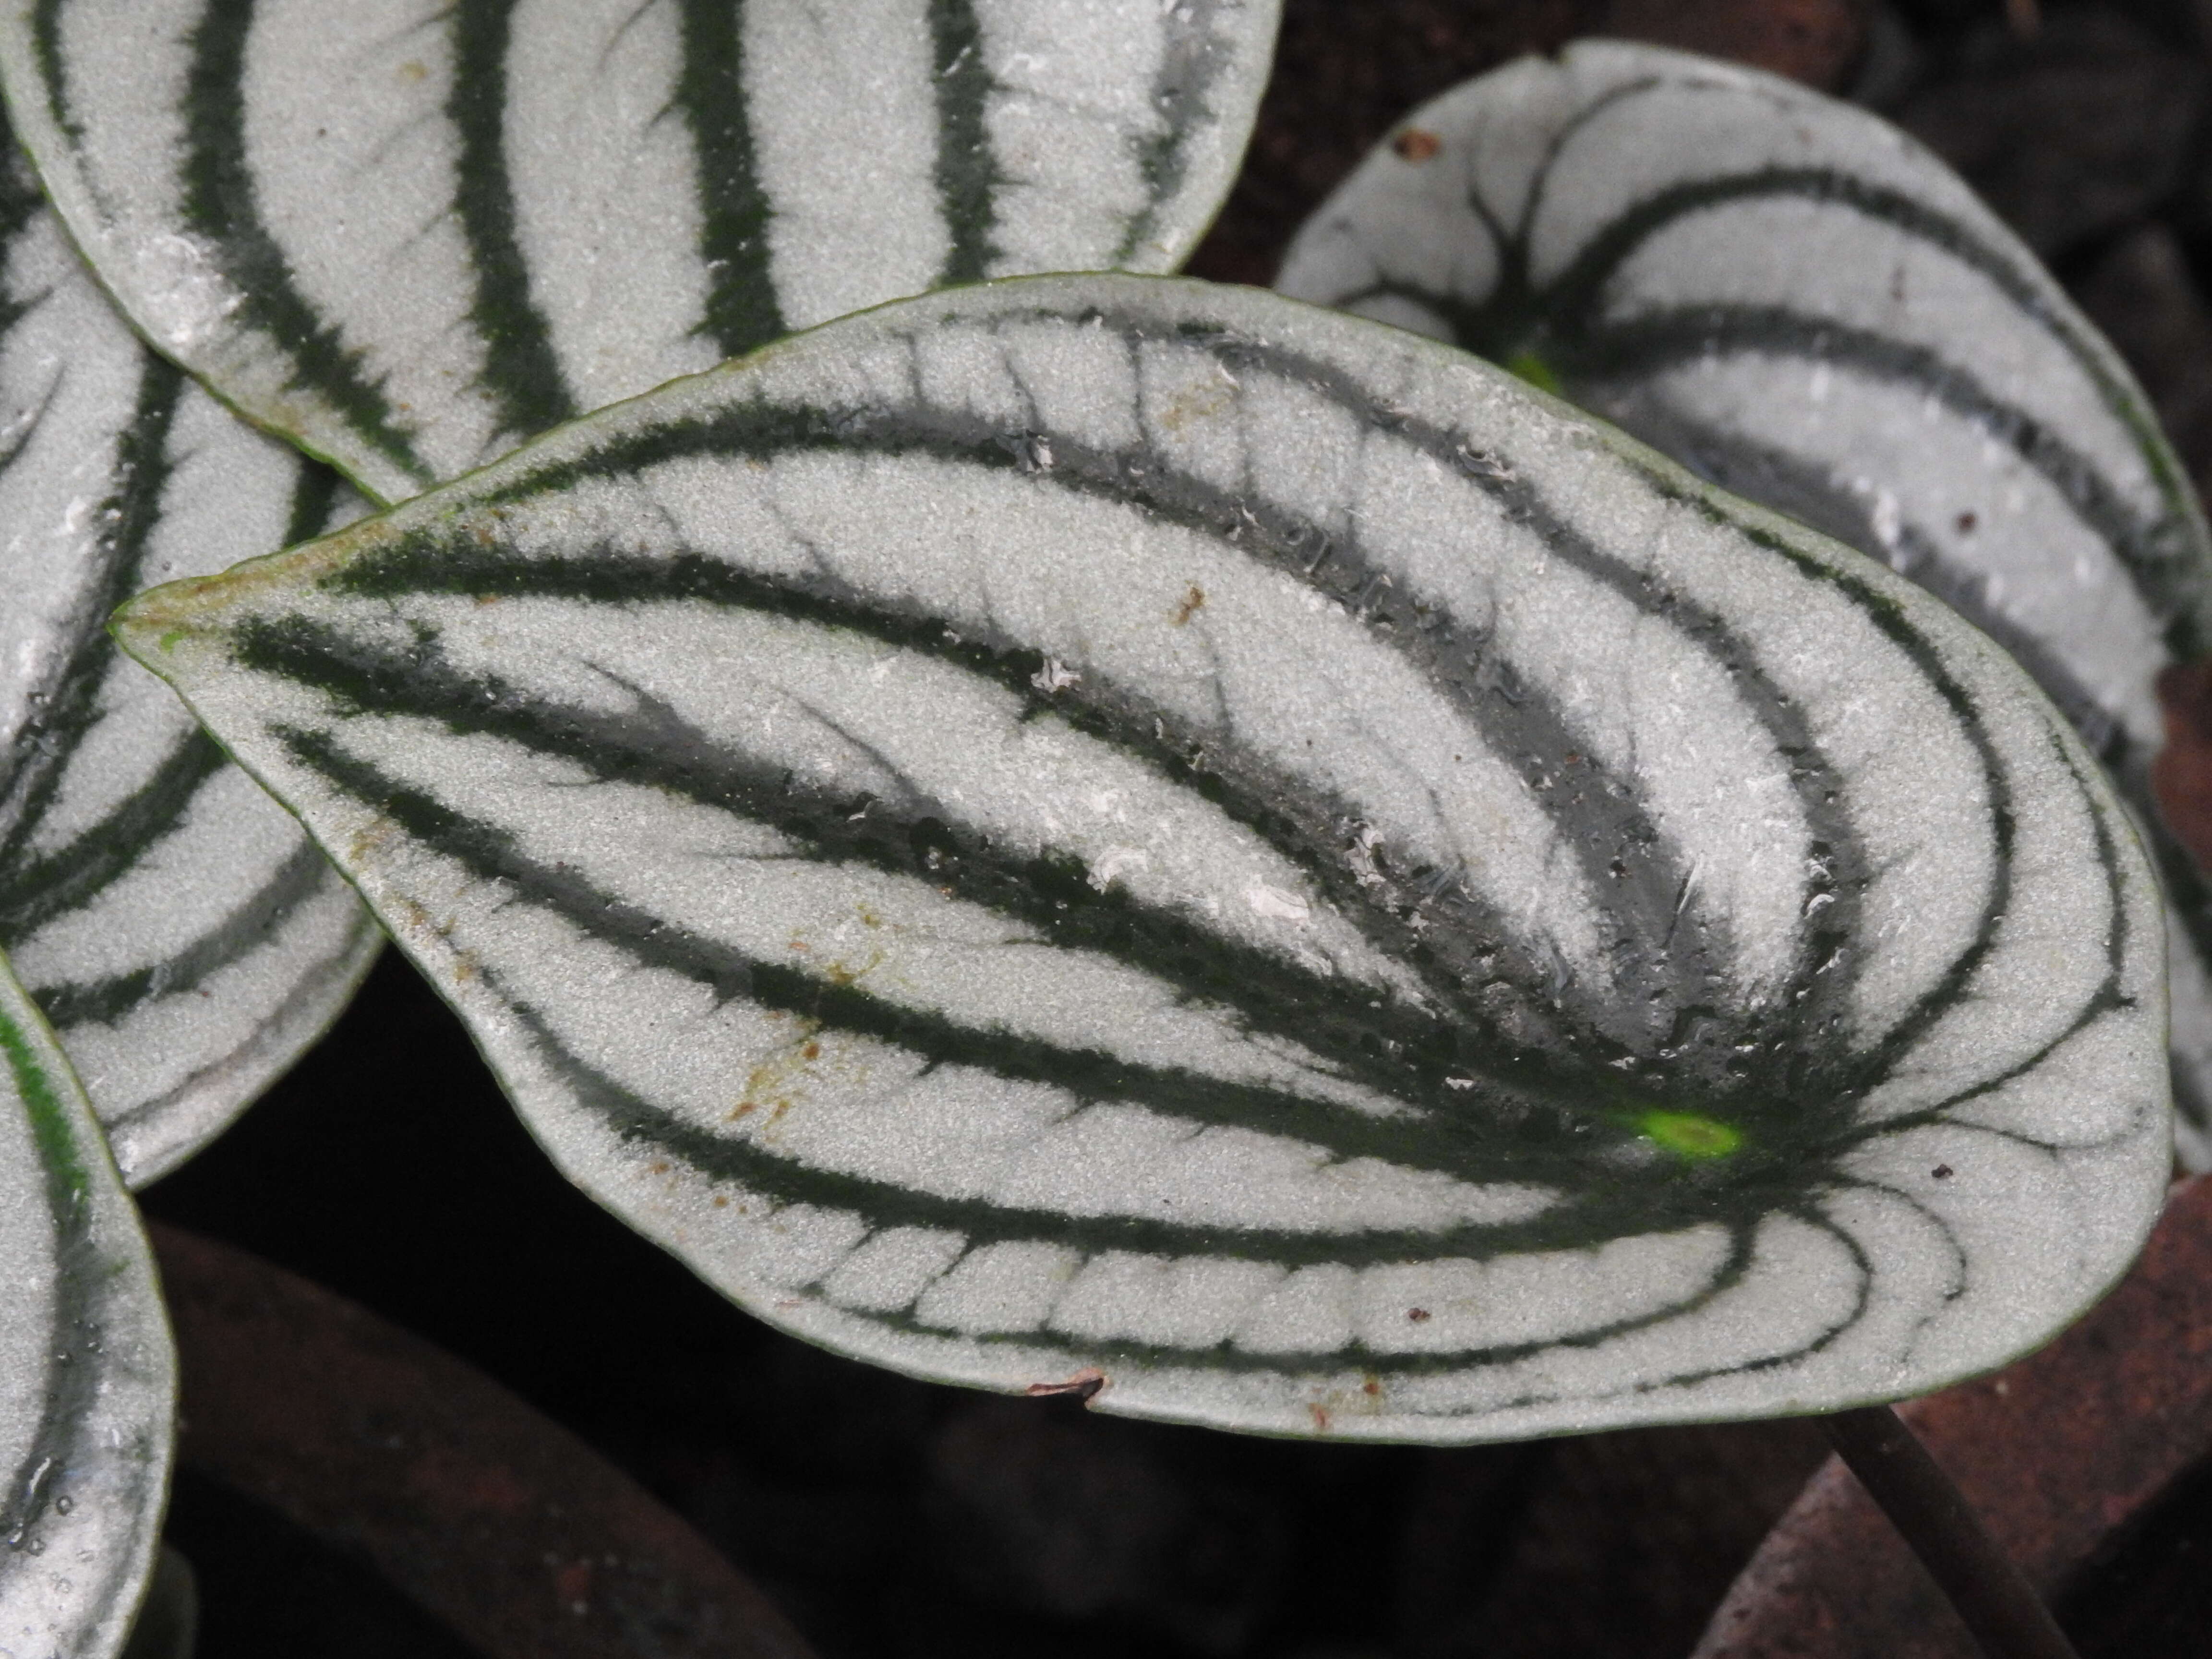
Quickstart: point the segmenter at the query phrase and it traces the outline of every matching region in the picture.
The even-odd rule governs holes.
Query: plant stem
[[[1971,1505],[1896,1412],[1887,1406],[1850,1409],[1826,1414],[1820,1419],[1835,1449],[1919,1559],[1989,1659],[2078,1659],[2077,1654],[2026,1577],[1984,1529]]]

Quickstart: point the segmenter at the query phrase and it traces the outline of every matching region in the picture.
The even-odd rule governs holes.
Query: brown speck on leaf
[[[720,1208],[726,1208],[730,1201],[726,1195],[716,1194],[712,1201],[714,1207]]]
[[[656,1176],[667,1174],[672,1166],[666,1160],[657,1160],[650,1167],[650,1172]]]
[[[1932,1177],[1938,1180],[1949,1179],[1955,1171],[1947,1164],[1936,1165],[1931,1171]]]
[[[1331,1427],[1331,1416],[1327,1408],[1316,1403],[1309,1405],[1309,1411],[1316,1432],[1327,1433]]]
[[[801,1056],[804,1060],[812,1060],[819,1058],[822,1051],[818,1041],[809,1040],[801,1048]]]
[[[1978,518],[1975,513],[1970,510],[1960,513],[1954,522],[1958,534],[1965,535],[1972,533],[1978,526]]]
[[[1206,596],[1202,588],[1194,584],[1189,586],[1176,610],[1173,618],[1174,624],[1179,627],[1186,625],[1199,609],[1202,608],[1206,602]]]
[[[1408,1310],[1407,1316],[1409,1322],[1416,1323],[1426,1322],[1431,1316],[1430,1311],[1423,1308],[1416,1307]]]
[[[1108,1381],[1104,1374],[1095,1368],[1087,1367],[1079,1370],[1064,1381],[1037,1382],[1028,1385],[1025,1393],[1030,1397],[1072,1396],[1086,1405],[1103,1389]]]
[[[1362,1392],[1371,1397],[1380,1397],[1382,1388],[1379,1379],[1370,1376],[1364,1380],[1362,1385]]]
[[[1391,142],[1392,149],[1403,160],[1416,164],[1425,161],[1437,155],[1442,148],[1441,142],[1436,135],[1418,128],[1407,128],[1399,133]]]

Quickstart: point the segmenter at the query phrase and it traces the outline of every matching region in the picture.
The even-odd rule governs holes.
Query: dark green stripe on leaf
[[[233,283],[240,319],[267,331],[299,366],[294,383],[327,399],[374,449],[400,471],[428,486],[436,476],[417,455],[380,388],[362,375],[357,356],[297,290],[285,255],[261,222],[255,185],[246,155],[244,69],[247,40],[254,20],[256,0],[211,0],[188,38],[191,56],[185,96],[185,148],[179,165],[184,220],[217,252]]]
[[[986,106],[994,87],[985,58],[981,28],[972,0],[930,0],[930,17],[939,118],[936,184],[952,244],[938,282],[951,284],[982,280],[994,252],[989,234],[994,215],[993,193],[999,179],[985,120]]]
[[[23,877],[24,853],[53,803],[69,759],[95,722],[102,686],[120,659],[102,624],[106,617],[143,584],[143,564],[159,519],[173,465],[168,447],[172,423],[185,382],[181,370],[151,354],[141,352],[141,374],[131,422],[117,437],[113,466],[94,520],[100,527],[90,556],[94,574],[65,623],[69,647],[55,675],[28,700],[35,712],[18,737],[7,773],[0,773],[0,799],[11,820],[0,842],[0,915],[11,907]]]
[[[700,330],[728,357],[742,355],[787,332],[770,273],[769,206],[759,180],[744,83],[740,0],[676,0],[680,8],[683,64],[675,98],[692,135],[697,161],[702,212],[701,251],[710,278],[706,313]]]
[[[281,926],[295,906],[313,896],[331,873],[319,850],[303,837],[297,849],[256,890],[203,933],[171,957],[127,973],[94,981],[41,987],[34,993],[49,1021],[59,1029],[115,1021],[146,1000],[198,988],[206,980],[252,951]]]
[[[93,1232],[99,1213],[94,1172],[87,1164],[86,1127],[61,1091],[76,1088],[74,1079],[58,1079],[49,1072],[41,1043],[13,1017],[13,986],[0,990],[0,1054],[27,1121],[40,1164],[56,1269],[52,1313],[52,1345],[42,1357],[43,1387],[38,1427],[0,1506],[0,1539],[8,1540],[10,1556],[53,1495],[50,1475],[94,1455],[112,1455],[116,1448],[88,1449],[79,1443],[84,1424],[97,1406],[104,1381],[100,1352],[110,1297],[122,1292],[112,1264],[102,1260]]]
[[[454,206],[469,246],[477,289],[470,314],[486,348],[482,381],[499,405],[505,430],[517,438],[535,434],[571,418],[578,412],[551,345],[547,327],[531,295],[529,273],[516,240],[514,205],[505,155],[507,63],[514,0],[455,0],[451,15],[455,64],[447,112],[459,137]]]

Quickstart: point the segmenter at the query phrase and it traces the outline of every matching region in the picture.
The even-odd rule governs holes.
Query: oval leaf
[[[179,1163],[228,1123],[334,1018],[373,957],[380,935],[356,898],[293,819],[226,760],[168,690],[116,651],[104,628],[112,606],[149,583],[211,570],[317,533],[361,506],[335,475],[246,427],[175,368],[143,349],[98,292],[19,161],[0,175],[0,940],[84,1078],[126,1178],[140,1185]]]
[[[2086,750],[2005,655],[1912,586],[1816,535],[1726,496],[1456,350],[1253,291],[1099,276],[1002,283],[859,316],[567,428],[468,480],[298,552],[137,600],[121,635],[306,821],[466,1018],[538,1134],[579,1182],[744,1303],[811,1339],[917,1372],[994,1386],[1095,1388],[1113,1408],[1262,1430],[1465,1439],[1820,1407],[1918,1392],[2040,1341],[2119,1273],[2158,1207],[2169,1159],[2155,886]]]
[[[1613,420],[1705,477],[1852,544],[1939,594],[2013,653],[2074,721],[2148,831],[2170,896],[2172,1051],[2184,1155],[2203,1168],[2212,1149],[2212,889],[2157,816],[2148,778],[2163,731],[2154,683],[2160,666],[2212,652],[2212,552],[2192,489],[2125,368],[2030,253],[1941,161],[1876,118],[1777,78],[1657,48],[1593,41],[1474,80],[1417,111],[1308,222],[1285,265],[1280,290],[1458,341]]]
[[[0,959],[0,1652],[97,1659],[120,1651],[152,1569],[173,1444],[176,1364],[146,1240],[78,1083],[37,1009]]]
[[[805,0],[465,0],[459,5],[377,0],[334,9],[319,0],[155,0],[118,16],[109,0],[15,0],[0,33],[0,72],[25,138],[79,244],[147,336],[255,418],[292,435],[387,501],[468,470],[556,423],[835,316],[939,285],[1022,271],[1178,266],[1227,194],[1265,82],[1280,0],[865,0],[824,9]]]

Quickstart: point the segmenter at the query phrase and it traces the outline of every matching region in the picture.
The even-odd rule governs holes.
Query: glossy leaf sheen
[[[1473,81],[1415,112],[1308,222],[1284,267],[1281,291],[1446,337],[1542,379],[1707,477],[1849,542],[1936,592],[2014,653],[2073,720],[2148,831],[2169,894],[2174,1077],[2184,1154],[2202,1168],[2212,1148],[2212,889],[2156,817],[2148,770],[2163,738],[2154,681],[2160,666],[2212,652],[2212,553],[2192,489],[2122,362],[2028,252],[1941,161],[1875,118],[1778,79],[1656,48],[1594,41]]]
[[[295,553],[138,600],[121,635],[307,822],[467,1019],[538,1134],[580,1182],[747,1305],[808,1338],[920,1373],[1006,1388],[1103,1380],[1103,1407],[1267,1431],[1461,1439],[1815,1407],[1923,1390],[2042,1340],[2120,1272],[2159,1205],[2169,1155],[2154,886],[2093,761],[2010,660],[1917,589],[1836,544],[1725,496],[1458,351],[1253,291],[1099,276],[1020,281],[882,308],[568,428],[467,480]]]
[[[176,1369],[149,1246],[82,1092],[36,1007],[0,961],[0,1652],[102,1659],[120,1650],[152,1567],[172,1456]]]
[[[380,935],[356,898],[293,820],[222,756],[170,692],[116,651],[104,628],[112,607],[149,583],[213,570],[319,533],[362,506],[335,475],[245,426],[179,372],[144,349],[104,300],[18,162],[0,184],[0,943],[54,1025],[94,1101],[127,1180],[141,1185],[181,1161],[229,1121],[335,1018],[372,957]]]
[[[1208,224],[1234,177],[1267,69],[1279,0],[14,0],[0,33],[0,74],[49,189],[104,281],[153,341],[256,418],[295,436],[387,501],[465,471],[562,421],[843,313],[943,284],[1029,270],[1175,268]]]

